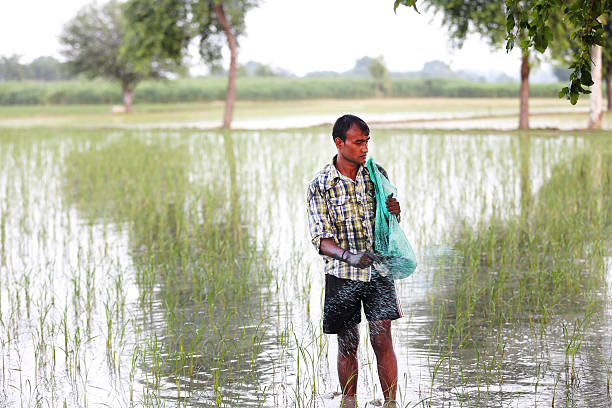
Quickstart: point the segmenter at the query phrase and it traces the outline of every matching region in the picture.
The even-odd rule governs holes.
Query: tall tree
[[[553,37],[553,31],[551,25],[552,16],[557,13],[561,13],[565,22],[573,28],[571,35],[579,45],[580,52],[575,55],[571,64],[570,84],[559,92],[559,97],[566,97],[574,105],[577,101],[580,94],[590,93],[587,87],[592,85],[591,70],[591,53],[593,45],[603,45],[605,38],[605,16],[612,14],[612,0],[505,0],[506,21],[505,28],[507,33],[506,40],[506,49],[511,50],[518,43],[523,53],[532,49],[543,52],[547,49]],[[502,3],[490,1],[478,0],[464,3],[464,7],[470,11],[487,6],[491,3]],[[417,8],[417,0],[394,0],[395,9],[401,5]],[[458,3],[458,0],[435,0],[444,5]],[[467,23],[460,28],[467,30]]]
[[[180,61],[193,40],[198,40],[200,54],[209,65],[216,65],[222,58],[223,43],[227,43],[230,53],[230,61],[228,75],[228,84],[223,122],[223,128],[229,128],[232,122],[236,88],[236,76],[238,45],[238,39],[245,31],[245,15],[249,10],[257,5],[259,0],[129,0],[126,4],[126,15],[130,22],[130,44],[137,44],[137,47],[132,47],[135,56],[141,61],[146,62],[153,58],[170,58],[176,61]]]
[[[503,0],[476,0],[467,2],[463,0],[421,0],[419,3],[443,15],[443,24],[447,27],[456,47],[461,47],[469,33],[477,33],[487,39],[490,45],[495,48],[501,48],[505,42],[507,25],[506,8]],[[520,99],[519,129],[529,129],[529,95],[530,53],[526,43],[521,45],[521,63],[520,74],[521,78]],[[416,7],[416,0],[395,0],[395,9],[401,4]],[[521,39],[527,38],[527,32],[520,32]]]
[[[126,27],[122,12],[122,5],[116,0],[112,0],[100,6],[95,4],[86,6],[80,10],[74,18],[68,22],[60,36],[60,40],[64,47],[63,53],[68,62],[68,69],[75,74],[84,74],[90,78],[101,77],[120,82],[122,88],[124,105],[127,112],[132,111],[133,92],[137,84],[146,77],[162,77],[172,69],[172,65],[158,60],[149,60],[148,64],[140,64],[136,66],[134,59],[130,54],[121,52],[125,39]]]

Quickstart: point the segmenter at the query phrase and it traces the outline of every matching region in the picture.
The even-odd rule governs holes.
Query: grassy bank
[[[314,78],[249,77],[237,79],[237,99],[261,101],[318,99],[323,98],[372,98],[381,96],[377,90],[375,82],[371,79],[358,77]],[[120,85],[107,81],[97,80],[95,81],[62,81],[52,82],[32,81],[0,83],[0,105],[61,105],[84,104],[119,104],[122,100]],[[486,83],[444,78],[430,78],[424,79],[407,78],[403,79],[391,79],[389,97],[408,97],[513,98],[518,96],[519,83]],[[217,77],[206,77],[168,81],[144,81],[135,89],[135,102],[140,103],[166,103],[219,101],[225,99],[226,79]],[[549,84],[532,84],[529,92],[532,97],[554,98],[563,85],[559,82]]]
[[[236,101],[233,127],[240,128],[247,121],[298,119],[291,123],[283,122],[284,127],[302,128],[316,125],[333,123],[336,117],[342,113],[351,112],[361,116],[375,127],[377,122],[425,120],[429,122],[464,117],[518,117],[518,98],[364,98],[360,99],[327,99],[284,101]],[[196,122],[201,127],[219,127],[224,107],[222,101],[154,104],[136,103],[133,114],[112,114],[109,105],[0,105],[0,127],[102,127],[163,124],[191,126]],[[556,98],[535,98],[530,101],[531,116],[546,115],[567,119],[571,116],[585,123],[588,100],[582,99],[577,106],[571,106],[567,101]],[[266,124],[260,123],[258,127],[265,128]]]

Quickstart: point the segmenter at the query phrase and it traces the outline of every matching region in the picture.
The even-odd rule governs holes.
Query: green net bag
[[[400,227],[396,217],[391,215],[387,209],[385,202],[390,195],[397,195],[397,190],[379,170],[373,159],[371,157],[366,164],[371,179],[375,187],[376,201],[376,210],[374,240],[374,247],[378,260],[374,265],[375,269],[382,275],[392,275],[394,279],[403,279],[409,276],[413,273],[417,266],[416,257],[411,245]]]

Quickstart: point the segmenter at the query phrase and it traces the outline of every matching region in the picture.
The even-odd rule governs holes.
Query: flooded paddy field
[[[304,191],[310,179],[335,153],[329,129],[233,131],[185,129],[15,129],[0,129],[0,407],[110,406],[337,407],[340,403],[336,366],[336,338],[322,334],[323,265],[308,237]],[[534,133],[413,130],[373,126],[370,155],[386,169],[399,190],[403,228],[417,252],[419,267],[410,278],[396,282],[405,316],[391,325],[398,362],[400,405],[408,407],[528,407],[542,406],[611,407],[612,347],[612,307],[609,294],[612,266],[612,140],[604,133]],[[358,406],[381,406],[382,395],[365,323],[360,324]]]

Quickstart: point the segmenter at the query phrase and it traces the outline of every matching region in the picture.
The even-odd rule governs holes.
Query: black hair
[[[333,141],[337,138],[341,139],[344,143],[346,140],[346,132],[350,129],[353,124],[357,125],[366,136],[368,136],[370,132],[369,128],[365,121],[358,117],[354,115],[350,114],[345,114],[337,119],[333,127],[332,135]]]

